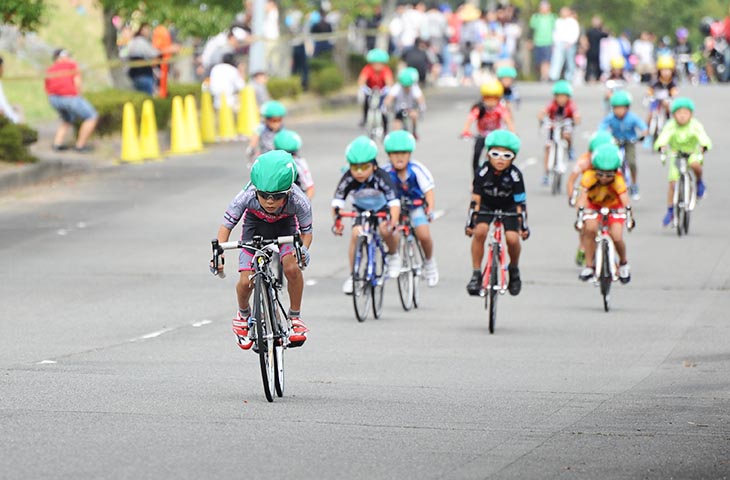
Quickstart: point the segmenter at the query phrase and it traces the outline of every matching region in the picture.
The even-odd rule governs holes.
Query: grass
[[[53,49],[64,48],[72,52],[74,58],[81,66],[83,70],[82,80],[83,90],[89,91],[102,89],[110,85],[108,70],[105,65],[106,59],[102,43],[103,23],[101,9],[94,0],[79,0],[73,3],[66,0],[50,0],[45,24],[36,34]],[[48,103],[44,88],[44,68],[40,68],[9,53],[3,52],[5,76],[2,81],[4,91],[10,103],[21,105],[24,111],[26,122],[31,124],[55,118],[56,114]],[[40,59],[46,67],[52,63],[50,56]]]

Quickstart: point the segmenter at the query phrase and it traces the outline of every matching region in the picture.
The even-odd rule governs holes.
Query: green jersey
[[[701,123],[693,117],[687,124],[681,126],[673,119],[666,123],[656,141],[653,147],[657,150],[667,145],[672,151],[680,151],[686,153],[695,153],[700,147],[711,148],[712,144],[710,139]]]
[[[531,16],[529,24],[530,27],[533,31],[533,44],[538,47],[551,46],[553,42],[553,32],[556,19],[556,15],[552,13],[544,14],[536,13]]]

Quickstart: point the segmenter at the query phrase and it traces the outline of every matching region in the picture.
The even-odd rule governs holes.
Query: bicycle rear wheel
[[[687,202],[685,197],[686,181],[685,176],[681,175],[676,184],[675,187],[677,189],[676,194],[677,201],[675,206],[676,210],[676,225],[677,235],[681,237],[684,232],[684,225],[687,220]]]
[[[360,236],[357,241],[352,272],[353,280],[353,303],[357,321],[362,322],[366,320],[369,312],[371,297],[371,286],[368,277],[367,269],[368,267],[368,243],[366,237]]]
[[[486,298],[486,305],[489,317],[489,333],[493,335],[495,327],[497,314],[497,302],[499,286],[499,275],[501,270],[500,259],[500,245],[492,245],[490,249],[491,259],[491,269],[489,273],[488,291],[485,296]]]
[[[281,345],[275,345],[275,353],[274,357],[276,374],[275,379],[275,390],[278,397],[283,397],[285,384],[284,361],[284,354],[285,348]]]
[[[613,280],[611,272],[611,266],[610,262],[612,261],[609,254],[609,247],[604,239],[600,244],[602,261],[599,277],[600,291],[603,299],[604,311],[608,312],[610,308],[610,292],[611,284]]]
[[[374,267],[372,284],[372,306],[374,318],[381,318],[384,293],[384,284],[386,280],[384,276],[385,262],[385,254],[376,244],[374,254],[373,263]]]
[[[563,159],[563,150],[561,146],[556,146],[554,149],[554,154],[553,165],[551,169],[551,191],[552,195],[556,195],[560,194],[561,190],[562,178],[562,173],[560,169]]]
[[[276,375],[275,343],[270,300],[266,284],[260,276],[255,278],[254,289],[254,315],[256,327],[256,339],[265,396],[269,402],[273,402],[274,398]]]
[[[413,300],[414,308],[418,308],[420,301],[420,286],[422,278],[424,274],[423,270],[424,256],[421,246],[414,234],[411,252],[412,254],[413,287]]]
[[[402,261],[402,265],[400,273],[398,277],[398,289],[401,303],[404,310],[408,311],[413,308],[414,298],[414,276],[412,270],[412,244],[409,240],[409,236],[402,234],[400,240],[400,244],[399,248]]]

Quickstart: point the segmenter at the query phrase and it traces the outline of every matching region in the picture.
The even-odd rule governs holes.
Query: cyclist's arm
[[[424,199],[426,203],[425,208],[426,212],[433,212],[435,208],[435,198],[434,189],[431,189],[424,193]]]
[[[676,131],[676,123],[671,120],[666,123],[661,131],[654,144],[654,149],[658,150],[668,145],[672,137]]]
[[[217,238],[219,243],[223,243],[228,241],[230,237],[232,230],[224,225],[221,225],[219,229],[217,234]]]
[[[695,119],[690,120],[693,124],[695,134],[697,138],[698,144],[706,150],[710,150],[712,147],[712,142],[701,123]]]
[[[367,74],[364,69],[360,72],[360,73],[357,80],[357,84],[361,87],[366,85],[367,79]]]
[[[587,190],[581,185],[580,189],[580,193],[578,198],[576,202],[576,207],[580,209],[580,208],[584,208],[587,204],[588,197],[587,194]]]
[[[580,124],[581,120],[581,116],[579,112],[578,111],[574,111],[573,116],[573,124],[576,125]]]
[[[624,208],[630,208],[630,198],[628,192],[629,191],[625,191],[619,195],[619,199]]]
[[[544,109],[539,111],[537,117],[539,122],[542,122],[545,118],[547,115],[547,109]]]
[[[678,87],[675,86],[669,90],[669,97],[675,97],[679,94],[679,90]]]
[[[303,246],[309,249],[310,246],[312,242],[313,237],[312,233],[301,233],[300,236]]]
[[[512,132],[515,132],[515,128],[512,116],[509,112],[509,110],[505,109],[505,113],[503,116],[503,121],[508,130]]]

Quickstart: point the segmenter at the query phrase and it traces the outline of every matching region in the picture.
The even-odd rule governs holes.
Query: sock
[[[473,272],[473,276],[481,276],[481,271],[478,269],[474,269]]]
[[[243,309],[239,307],[239,312],[241,317],[244,318],[248,318],[250,315],[250,307]]]
[[[290,318],[294,317],[298,318],[301,314],[300,310],[295,310],[289,309],[288,313],[288,317]]]
[[[669,214],[673,213],[673,206],[669,206],[671,207],[668,207],[668,213],[671,213]]]

